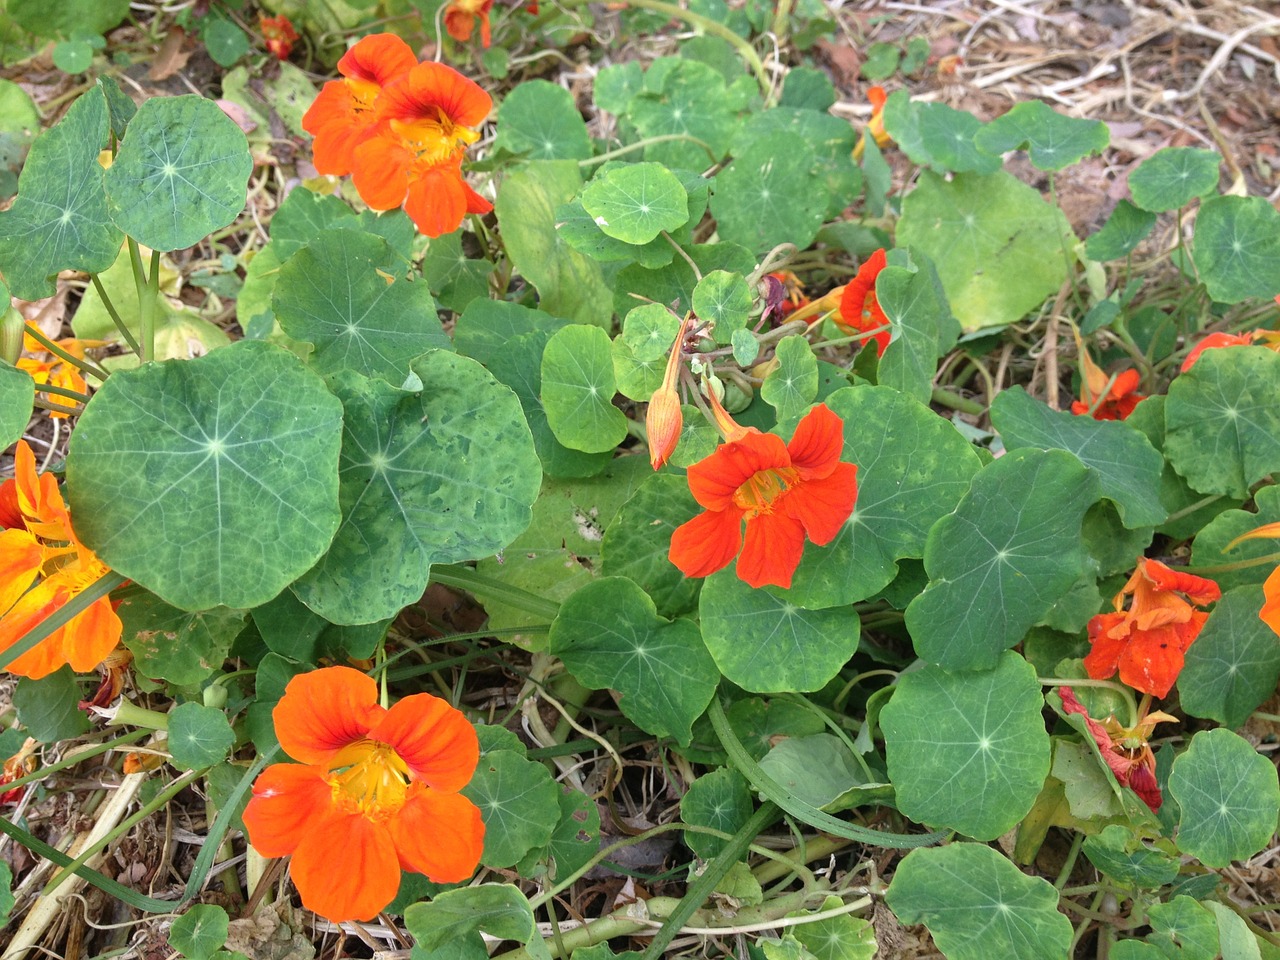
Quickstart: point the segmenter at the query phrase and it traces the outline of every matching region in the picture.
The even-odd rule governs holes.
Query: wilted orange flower
[[[832,317],[837,326],[849,336],[883,327],[887,328],[874,334],[871,338],[876,344],[877,356],[882,354],[891,341],[891,332],[888,328],[889,321],[878,302],[875,288],[877,276],[886,266],[886,251],[882,248],[873,253],[862,265],[854,279],[845,286],[840,302],[838,318]]]
[[[1172,569],[1158,561],[1140,558],[1133,575],[1112,601],[1116,612],[1095,615],[1089,622],[1088,633],[1092,649],[1084,660],[1085,671],[1093,679],[1108,679],[1118,671],[1122,682],[1139,691],[1163,698],[1175,682],[1184,664],[1184,654],[1201,630],[1209,613],[1194,608],[1192,604],[1202,606],[1220,599],[1220,588],[1213,581]],[[1133,597],[1129,610],[1123,610],[1126,595]]]
[[[463,43],[471,39],[477,19],[480,25],[482,47],[488,48],[491,42],[490,23],[490,11],[493,5],[493,0],[453,0],[444,7],[444,25],[446,30],[453,39]]]
[[[770,584],[788,588],[802,556],[805,538],[820,546],[832,542],[854,509],[857,494],[855,465],[839,461],[843,446],[843,420],[823,404],[817,405],[801,419],[789,444],[778,436],[734,425],[711,395],[717,415],[735,428],[713,454],[688,469],[690,491],[706,511],[674,530],[668,557],[688,577],[705,577],[723,568],[737,557],[736,575],[755,588]]]
[[[1155,775],[1156,760],[1148,742],[1156,724],[1163,722],[1178,722],[1175,717],[1160,711],[1148,712],[1134,728],[1123,728],[1113,715],[1101,722],[1089,717],[1086,710],[1076,697],[1071,687],[1063,686],[1057,690],[1067,713],[1081,715],[1105,762],[1120,784],[1131,788],[1154,813],[1158,813],[1162,805],[1162,796]]]
[[[1072,402],[1071,412],[1076,415],[1088,415],[1092,409],[1093,419],[1104,420],[1124,420],[1145,396],[1135,392],[1142,378],[1137,370],[1131,369],[1120,372],[1113,381],[1092,359],[1085,347],[1078,331],[1073,328],[1081,370],[1081,399]]]
[[[28,334],[24,334],[23,344],[24,356],[19,357],[16,364],[17,368],[27,371],[35,382],[38,390],[40,386],[45,384],[73,390],[83,394],[88,392],[87,384],[79,368],[56,355],[46,351],[42,344]],[[107,341],[67,338],[56,342],[59,347],[78,359],[85,360],[87,349],[105,346]],[[74,405],[74,400],[50,394],[52,400],[65,406]],[[50,417],[67,418],[69,414],[58,411],[49,411]]]
[[[22,786],[4,790],[5,785],[34,773],[36,766],[35,753],[40,744],[33,738],[27,737],[17,754],[5,760],[0,768],[0,804],[15,803],[20,799],[26,788]]]
[[[19,441],[15,454],[15,478],[0,485],[0,505],[17,504],[16,519],[10,506],[0,507],[0,648],[2,652],[110,570],[77,540],[55,478],[51,474],[37,475],[34,455],[25,441]],[[9,672],[38,679],[68,664],[77,672],[90,672],[111,652],[121,637],[122,625],[108,597],[104,596],[7,666]]]
[[[291,874],[305,907],[335,922],[371,919],[395,898],[403,869],[424,874],[434,882],[458,882],[472,876],[482,854],[484,830],[479,809],[459,792],[472,778],[479,756],[477,735],[462,713],[441,699],[425,693],[404,698],[389,709],[379,706],[376,681],[351,667],[322,668],[293,678],[272,713],[281,748],[299,763],[272,764],[258,777],[243,817],[253,847],[266,858],[292,855]]]
[[[313,152],[315,168],[322,174],[342,176],[351,173],[356,146],[373,133],[378,120],[375,105],[383,88],[394,79],[408,73],[417,63],[412,49],[398,36],[386,33],[365,37],[354,45],[337,63],[342,79],[327,82],[303,118],[303,129],[314,136]]]
[[[676,389],[685,337],[692,319],[692,313],[687,313],[679,328],[670,354],[662,383],[649,400],[646,412],[646,428],[652,469],[658,470],[667,462],[677,446],[683,424],[680,400]]]
[[[795,312],[811,302],[804,294],[802,281],[790,270],[782,270],[767,274],[768,292],[767,301],[770,308],[766,313],[776,311],[780,319],[785,321]]]
[[[467,213],[488,213],[493,206],[467,185],[460,170],[465,149],[480,137],[475,129],[485,120],[492,106],[491,98],[482,88],[443,63],[423,62],[386,87],[377,103],[378,124],[374,134],[356,148],[352,179],[361,197],[375,210],[388,210],[403,206],[423,234],[433,238],[457,229]]]
[[[287,60],[295,42],[300,38],[290,20],[284,15],[269,17],[260,14],[259,19],[261,32],[267,49],[280,60]]]

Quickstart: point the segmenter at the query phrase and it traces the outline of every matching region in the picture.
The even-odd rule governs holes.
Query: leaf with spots
[[[408,391],[349,372],[331,378],[331,386],[345,407],[339,494],[343,521],[326,556],[292,586],[304,604],[333,623],[367,623],[391,617],[421,596],[433,564],[475,560],[502,549],[527,527],[542,475],[537,456],[518,398],[473,360],[440,350],[416,359],[411,368],[422,386]]]
[[[329,546],[339,523],[337,466],[342,432],[342,407],[323,382],[289,351],[258,341],[240,341],[196,359],[158,362],[112,375],[99,390],[77,423],[67,460],[67,489],[79,536],[109,566],[183,610],[204,610],[220,605],[246,610],[266,602],[315,563]]]
[[[1157,213],[1177,209],[1214,190],[1218,183],[1221,158],[1215,151],[1186,147],[1168,147],[1158,151],[1146,159],[1133,170],[1128,181],[1134,204],[1142,210]]]
[[[213,101],[194,95],[175,97],[157,97],[146,100],[131,121],[117,156],[105,175],[108,204],[116,225],[139,242],[156,250],[169,251],[189,247],[232,222],[244,208],[248,181],[253,163],[244,133]]]
[[[1040,170],[1057,171],[1107,147],[1110,141],[1110,130],[1103,121],[1069,117],[1055,111],[1042,101],[1034,100],[1019,104],[978,131],[974,138],[975,147],[989,154],[998,155],[1015,149],[1026,149],[1033,165]]]
[[[648,162],[617,166],[595,177],[583,189],[581,199],[583,207],[606,235],[629,244],[642,245],[654,240],[663,231],[674,231],[688,220],[688,196],[679,179],[661,164]]]
[[[497,750],[483,756],[472,779],[462,793],[479,807],[485,827],[484,848],[480,863],[491,868],[511,867],[533,850],[548,844],[559,821],[559,788],[545,766],[511,751]]]
[[[642,730],[658,736],[670,736],[686,746],[691,742],[693,724],[710,703],[720,677],[694,623],[686,619],[667,620],[658,616],[652,600],[632,581],[618,577],[606,577],[587,584],[563,603],[549,634],[549,651],[563,660],[567,669],[584,685],[593,689],[609,688],[616,691],[621,711]]]
[[[931,665],[901,675],[891,701],[880,711],[879,724],[884,735],[889,778],[896,788],[897,808],[907,817],[935,828],[948,828],[981,840],[993,840],[1018,823],[1031,810],[1050,768],[1050,742],[1041,717],[1044,701],[1034,668],[1017,654],[1007,651],[999,655],[991,670],[954,672]]]
[[[1252,297],[1268,300],[1280,292],[1280,214],[1270,202],[1260,197],[1222,196],[1204,200],[1195,222],[1194,257],[1195,266],[1211,297],[1219,303],[1235,304]]]
[[[813,691],[823,688],[848,661],[859,645],[860,625],[858,614],[847,606],[821,610],[807,610],[771,591],[752,588],[738,578],[731,569],[706,577],[700,597],[699,608],[704,642],[720,671],[734,683],[751,692]]]
[[[220,669],[234,640],[244,627],[246,612],[222,607],[193,613],[174,608],[148,593],[143,592],[124,599],[116,610],[123,624],[122,641],[133,655],[139,672],[149,678],[165,680],[183,686],[198,684]]]
[[[274,312],[287,336],[316,346],[308,362],[324,377],[347,370],[372,378],[380,377],[397,386],[405,381],[412,360],[434,348],[452,349],[452,344],[440,325],[433,299],[424,281],[404,279],[402,260],[383,238],[370,234],[344,229],[332,230],[293,254],[280,268],[272,299]]]
[[[94,273],[106,270],[114,261],[123,239],[119,228],[111,221],[103,181],[103,170],[96,160],[108,137],[108,109],[101,89],[95,87],[75,101],[61,122],[35,139],[19,178],[17,198],[8,210],[0,213],[0,266],[12,295],[31,301],[55,294],[54,278],[63,269],[76,269]]]
[[[660,473],[647,478],[621,508],[606,529],[601,546],[601,575],[626,577],[639,584],[654,601],[660,614],[669,617],[685,613],[695,606],[702,580],[686,577],[669,561],[668,552],[672,534],[679,525],[692,519],[701,509],[693,498],[683,477]]]

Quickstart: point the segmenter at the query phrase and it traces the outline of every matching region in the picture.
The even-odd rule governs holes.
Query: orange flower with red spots
[[[77,540],[54,475],[36,473],[34,454],[26,443],[20,440],[15,451],[15,478],[0,485],[0,652],[8,649],[19,639],[109,572],[109,568]],[[117,646],[123,628],[108,597],[104,596],[8,665],[9,672],[32,678],[41,678],[68,664],[77,672],[91,672]]]
[[[292,856],[291,874],[305,907],[335,922],[371,919],[395,898],[403,870],[421,873],[436,883],[458,882],[469,878],[477,867],[483,846],[484,827],[478,807],[458,792],[471,780],[480,753],[475,730],[460,712],[441,699],[425,693],[406,697],[387,710],[378,704],[378,685],[367,675],[348,667],[330,667],[293,677],[272,714],[280,745],[297,763],[272,764],[257,779],[243,817],[252,845],[265,857]]]
[[[1165,697],[1184,665],[1184,654],[1199,633],[1208,616],[1207,612],[1195,608],[1218,600],[1221,594],[1218,585],[1210,580],[1172,569],[1158,561],[1141,558],[1132,576],[1113,600],[1115,612],[1095,615],[1089,622],[1088,633],[1092,648],[1083,661],[1087,674],[1094,679],[1108,679],[1118,672],[1122,682],[1139,691],[1158,697]],[[1129,609],[1123,609],[1126,596],[1133,597]]]
[[[878,357],[882,354],[891,341],[891,332],[888,328],[889,320],[878,303],[875,287],[878,275],[885,267],[887,262],[885,249],[881,248],[874,253],[862,264],[855,278],[844,287],[840,302],[838,317],[832,317],[837,327],[850,336],[883,328],[870,337],[875,343]]]
[[[737,557],[736,575],[753,587],[772,585],[788,588],[801,559],[806,538],[821,546],[833,541],[852,512],[856,501],[856,465],[839,461],[843,448],[843,420],[821,403],[801,419],[789,444],[778,436],[736,426],[713,454],[688,469],[690,491],[706,511],[674,530],[669,552],[670,561],[689,577],[705,577],[725,567]],[[733,422],[717,408],[718,420]]]

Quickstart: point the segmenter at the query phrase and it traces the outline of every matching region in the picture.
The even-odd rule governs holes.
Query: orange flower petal
[[[414,157],[412,153],[392,136],[372,136],[355,148],[351,173],[352,181],[361,197],[372,209],[383,211],[398,208],[404,201],[410,185],[410,172]]]
[[[352,668],[339,666],[314,671],[296,676],[288,683],[284,695],[272,712],[273,720],[282,749],[292,758],[306,764],[324,764],[341,748],[367,737],[370,731],[384,716],[385,710],[377,704],[378,694],[377,684],[373,679]]]
[[[1205,350],[1226,347],[1244,345],[1251,345],[1254,341],[1254,334],[1233,334],[1222,332],[1214,332],[1201,339],[1187,356],[1181,366],[1181,372],[1185,372],[1191,368]]]
[[[417,59],[411,47],[400,37],[388,32],[364,37],[344,54],[337,64],[338,72],[347,77],[370,81],[384,86],[394,79],[411,71],[417,64]]]
[[[669,560],[688,577],[705,577],[727,566],[737,555],[742,546],[742,511],[730,509],[723,511],[710,510],[695,517],[673,531],[669,552]]]
[[[370,739],[391,745],[397,754],[409,767],[413,775],[431,788],[451,792],[459,790],[471,780],[479,758],[478,738],[474,728],[461,712],[442,699],[425,693],[408,696],[393,705],[369,733]]]
[[[799,470],[801,479],[806,481],[830,475],[839,461],[844,444],[842,419],[823,404],[818,404],[800,420],[791,441],[786,445],[793,466]]]
[[[479,85],[445,64],[429,61],[417,65],[406,75],[387,87],[379,104],[380,118],[437,121],[441,110],[453,124],[474,128],[483,123],[492,108],[492,99]]]
[[[1158,561],[1146,559],[1142,562],[1142,568],[1145,575],[1153,583],[1155,590],[1182,593],[1193,603],[1202,605],[1217,601],[1221,598],[1221,590],[1216,582],[1180,570],[1176,570]]]
[[[291,874],[305,907],[335,922],[372,919],[395,898],[402,874],[391,833],[385,823],[376,823],[359,814],[335,817],[325,822],[324,829],[307,829],[302,836],[291,861]]]
[[[0,652],[7,650],[21,638],[67,602],[69,594],[65,587],[47,580],[34,586],[21,596],[0,620]],[[56,630],[30,650],[13,660],[5,669],[10,673],[35,679],[43,677],[57,670],[67,662],[63,652],[65,626]]]
[[[1097,615],[1091,619],[1088,625],[1088,632],[1091,648],[1084,660],[1084,668],[1091,679],[1108,679],[1116,674],[1120,657],[1128,641],[1127,635],[1113,638],[1111,631],[1127,622],[1127,615],[1118,612]]]
[[[16,480],[10,479],[0,483],[0,529],[20,528],[25,527],[19,506]]]
[[[1260,612],[1260,617],[1275,633],[1280,634],[1280,566],[1268,576],[1263,586],[1265,600]]]
[[[79,673],[86,673],[96,669],[118,644],[122,633],[122,624],[109,598],[103,596],[66,624],[61,630],[62,655],[73,670]]]
[[[332,804],[332,789],[325,779],[325,768],[298,764],[282,763],[268,766],[253,783],[253,795],[244,810],[243,819],[251,844],[263,857],[279,857],[291,855],[297,848],[305,834],[322,826],[326,818],[334,815]]]
[[[407,801],[397,816],[387,823],[402,868],[426,875],[433,882],[448,883],[466,880],[476,871],[483,849],[484,827],[479,808],[462,794],[443,792],[416,785],[411,788]]]
[[[736,567],[737,576],[754,588],[772,584],[789,589],[794,572],[802,557],[804,545],[804,530],[800,521],[784,513],[762,514],[747,522],[744,546]],[[789,497],[798,495],[793,493]]]
[[[460,168],[455,166],[431,169],[411,176],[404,209],[421,233],[431,238],[454,232],[461,224],[467,211],[468,199]]]
[[[1207,612],[1193,612],[1193,621],[1183,624],[1173,624],[1151,630],[1133,632],[1119,657],[1119,673],[1121,681],[1139,691],[1163,698],[1173,686],[1184,664],[1184,652],[1195,638],[1207,617]]]
[[[791,458],[785,443],[777,435],[752,432],[735,441],[723,443],[707,458],[689,467],[687,472],[691,493],[699,504],[711,510],[725,510],[733,506],[733,497],[739,487],[757,473],[764,470],[787,468],[791,466]]]
[[[464,180],[463,185],[467,200],[466,212],[476,214],[483,215],[492,211],[493,207],[492,203],[472,189]]]
[[[0,617],[4,615],[27,591],[36,580],[43,560],[43,550],[37,540],[24,529],[2,529],[0,533]]]
[[[817,545],[825,545],[835,538],[848,520],[853,510],[857,495],[856,479],[857,467],[852,464],[840,462],[830,475],[821,479],[808,481],[787,496],[783,502],[786,512],[802,523],[808,539]]]

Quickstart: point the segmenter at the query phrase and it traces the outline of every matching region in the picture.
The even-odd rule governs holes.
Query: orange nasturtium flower
[[[313,153],[316,170],[321,174],[342,176],[351,173],[355,148],[374,132],[378,120],[375,105],[384,87],[394,79],[408,73],[417,63],[414,53],[404,40],[392,34],[379,34],[366,37],[355,44],[337,63],[342,79],[327,82],[303,117],[303,129],[314,136]]]
[[[1213,581],[1173,569],[1158,561],[1140,558],[1134,573],[1112,601],[1116,612],[1097,614],[1088,623],[1088,634],[1092,648],[1084,660],[1085,670],[1092,679],[1109,679],[1118,671],[1122,682],[1139,691],[1163,698],[1175,682],[1184,664],[1184,654],[1201,630],[1209,613],[1193,608],[1214,602],[1221,597],[1220,588]],[[1129,609],[1124,611],[1124,600],[1130,594],[1133,598]]]
[[[435,882],[457,882],[469,878],[479,864],[485,832],[478,807],[458,792],[471,780],[480,755],[476,733],[462,713],[441,699],[425,693],[408,696],[387,710],[378,704],[378,686],[372,678],[349,667],[322,668],[291,679],[272,716],[283,751],[299,762],[270,765],[258,778],[243,817],[253,847],[266,858],[292,855],[291,874],[305,907],[335,922],[371,919],[395,898],[403,869],[422,873]]]
[[[494,0],[453,0],[444,7],[444,26],[450,36],[461,43],[471,39],[477,19],[479,21],[482,46],[488,48],[491,42],[490,13]]]
[[[110,570],[77,540],[54,475],[37,475],[34,454],[26,443],[20,440],[15,451],[15,478],[0,485],[0,652],[7,648]],[[77,672],[91,672],[115,648],[123,627],[108,597],[104,596],[7,666],[9,672],[32,678],[41,678],[68,664]]]
[[[1132,369],[1122,371],[1113,380],[1093,360],[1085,348],[1078,332],[1074,330],[1081,369],[1081,399],[1072,402],[1071,412],[1076,415],[1088,415],[1091,409],[1093,418],[1099,420],[1125,420],[1145,395],[1135,393],[1141,379],[1139,371]]]
[[[298,40],[299,36],[290,20],[284,15],[269,17],[259,14],[260,29],[267,49],[280,60],[287,60],[291,53],[294,43]]]
[[[870,338],[876,343],[877,356],[881,356],[891,340],[891,332],[888,328],[889,320],[878,303],[875,287],[878,275],[886,266],[886,251],[882,248],[873,253],[861,266],[856,276],[844,288],[840,303],[838,316],[832,318],[837,327],[850,336],[885,327]]]
[[[705,577],[725,567],[737,557],[736,575],[751,586],[776,585],[787,589],[802,556],[805,538],[820,546],[833,541],[853,511],[857,494],[855,465],[839,461],[843,446],[843,420],[821,403],[801,419],[789,444],[780,437],[735,425],[712,394],[711,399],[717,418],[729,439],[708,457],[687,469],[691,494],[706,511],[674,530],[668,557],[687,577]]]
[[[1124,728],[1113,715],[1100,722],[1090,717],[1070,686],[1063,686],[1057,689],[1066,713],[1081,715],[1105,762],[1121,785],[1130,787],[1154,813],[1158,813],[1162,805],[1162,795],[1155,776],[1156,760],[1148,742],[1156,724],[1163,722],[1177,722],[1176,718],[1162,711],[1149,712],[1132,728]]]
[[[19,357],[16,363],[17,368],[27,371],[35,382],[39,391],[40,386],[45,384],[74,390],[84,395],[89,390],[80,369],[57,356],[46,351],[43,345],[28,334],[24,334],[23,343],[24,356]],[[85,359],[87,349],[105,346],[107,341],[67,338],[56,342],[61,349],[81,360]],[[64,406],[75,406],[75,400],[51,394],[49,399]],[[49,411],[50,417],[67,418],[69,414],[57,411]]]
[[[363,200],[374,210],[388,210],[403,206],[422,233],[433,238],[457,229],[467,213],[488,213],[493,206],[468,186],[461,173],[461,163],[466,148],[480,138],[475,128],[485,120],[493,104],[489,95],[478,85],[445,64],[424,61],[386,87],[377,103],[378,124],[374,133],[356,148],[352,180]]]

